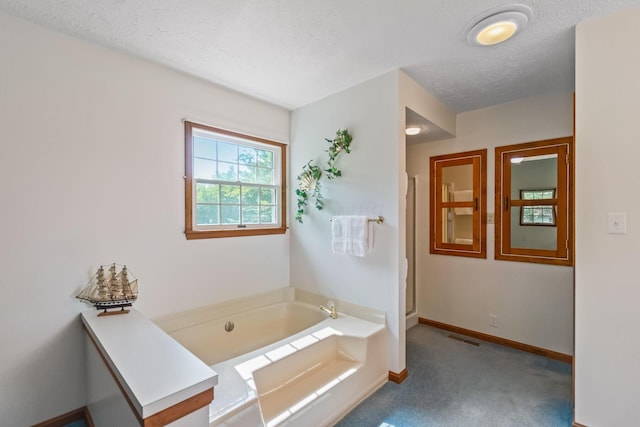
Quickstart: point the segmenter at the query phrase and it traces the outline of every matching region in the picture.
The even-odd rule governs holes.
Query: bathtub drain
[[[234,322],[230,321],[227,321],[224,327],[226,332],[230,332],[233,331],[234,327],[235,327]]]

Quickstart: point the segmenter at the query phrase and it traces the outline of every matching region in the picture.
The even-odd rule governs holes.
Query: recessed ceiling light
[[[527,24],[531,15],[532,11],[529,7],[522,5],[507,5],[495,9],[491,9],[476,17],[466,26],[464,31],[466,39],[470,44],[478,46],[489,46],[501,43],[511,38],[520,32]]]
[[[421,132],[421,128],[419,127],[407,127],[405,130],[406,135],[408,135],[413,136],[418,134]]]

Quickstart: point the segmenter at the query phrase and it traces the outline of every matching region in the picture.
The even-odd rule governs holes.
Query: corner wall
[[[429,254],[429,158],[432,156],[488,148],[487,189],[488,214],[494,211],[494,147],[499,146],[572,135],[572,93],[534,97],[458,114],[456,137],[445,140],[407,145],[407,168],[409,175],[416,177],[417,195],[417,296],[418,316],[566,354],[573,354],[573,268],[538,264],[494,260],[494,224],[487,225],[487,260],[434,254]],[[489,327],[489,314],[498,315],[498,328]]]
[[[575,421],[588,427],[633,425],[638,423],[640,368],[639,311],[640,289],[638,281],[638,262],[640,258],[640,180],[638,132],[638,111],[640,58],[637,54],[637,41],[640,37],[640,8],[634,8],[578,24],[576,31],[576,191],[576,292]],[[607,234],[607,216],[608,212],[627,212],[627,234]]]
[[[73,298],[100,265],[112,262],[126,263],[140,281],[140,297],[135,308],[151,317],[283,287],[289,284],[289,235],[186,241],[184,234],[184,135],[182,117],[288,143],[289,111],[168,69],[0,14],[0,70],[0,192],[2,204],[0,215],[0,280],[2,291],[0,307],[0,424],[15,426],[31,425],[85,405],[83,333],[78,313],[90,308]]]
[[[352,153],[340,155],[337,165],[344,172],[342,177],[330,182],[322,180],[325,209],[319,213],[312,205],[303,219],[303,224],[291,222],[290,272],[291,286],[386,312],[389,331],[389,370],[400,373],[404,368],[404,313],[400,316],[399,253],[404,244],[399,238],[400,221],[398,205],[400,148],[398,142],[398,71],[381,76],[296,110],[292,113],[291,158],[291,193],[290,204],[292,213],[296,208],[296,177],[309,160],[320,161],[325,164],[327,159],[325,138],[333,139],[338,128],[348,128],[353,137]],[[374,216],[383,215],[385,220],[384,224],[372,226],[375,238],[373,251],[365,257],[333,255],[331,244],[331,216],[345,214]]]

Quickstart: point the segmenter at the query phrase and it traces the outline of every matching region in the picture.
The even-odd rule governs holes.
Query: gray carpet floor
[[[418,325],[407,331],[407,368],[410,376],[401,384],[387,383],[347,415],[337,426],[342,427],[499,427],[570,427],[572,422],[572,386],[571,365],[543,357],[470,338],[482,345],[476,346],[449,338],[450,333],[424,325]]]

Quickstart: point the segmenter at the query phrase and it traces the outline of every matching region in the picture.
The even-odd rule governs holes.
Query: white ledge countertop
[[[82,312],[81,317],[84,325],[108,363],[140,415],[143,419],[216,386],[218,382],[218,374],[148,319],[132,308],[129,314],[98,317],[99,312],[95,310]]]

